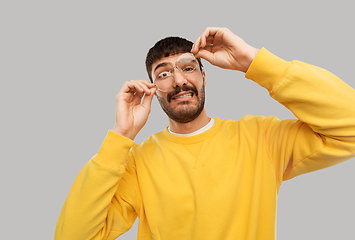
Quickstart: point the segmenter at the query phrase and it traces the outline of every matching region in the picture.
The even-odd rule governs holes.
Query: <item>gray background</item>
[[[158,40],[169,35],[182,36],[194,41],[207,26],[226,26],[254,47],[264,47],[286,60],[301,60],[324,68],[332,72],[355,88],[355,82],[353,74],[355,51],[353,45],[355,41],[353,3],[347,0],[328,1],[299,0],[295,1],[92,1],[0,1],[0,55],[1,151],[2,155],[0,172],[1,196],[1,239],[53,239],[55,225],[63,203],[77,174],[84,165],[98,150],[108,130],[113,127],[115,116],[115,97],[125,80],[147,79],[144,63],[146,52]],[[283,183],[279,196],[277,227],[278,239],[353,239],[355,235],[353,230],[355,210],[354,176],[355,163],[354,159],[334,167],[305,175]],[[247,114],[268,116],[273,115],[281,119],[294,118],[293,114],[268,96],[267,91],[251,81],[245,79],[242,73],[219,69],[204,62],[207,75],[207,115],[223,118],[239,119]],[[160,131],[169,123],[155,98],[150,117],[146,125],[136,138],[138,144],[155,132]],[[131,230],[120,239],[136,239],[137,226],[136,222]]]

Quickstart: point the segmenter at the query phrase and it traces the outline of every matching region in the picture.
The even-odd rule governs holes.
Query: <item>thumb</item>
[[[206,60],[212,64],[213,66],[214,58],[214,54],[212,52],[205,49],[200,49],[198,53],[194,55],[197,58],[202,58]]]
[[[149,95],[145,94],[145,95],[142,102],[143,107],[149,110],[150,110],[152,101],[153,98],[156,90],[156,88],[154,88],[150,89],[150,91],[151,93]]]

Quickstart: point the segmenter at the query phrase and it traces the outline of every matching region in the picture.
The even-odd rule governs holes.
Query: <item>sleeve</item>
[[[263,48],[255,58],[246,74],[247,78],[256,82],[267,89],[273,98],[293,112],[298,119],[281,121],[272,117],[266,118],[264,125],[265,129],[264,137],[269,155],[279,180],[286,180],[302,174],[331,166],[355,157],[355,90],[330,72],[312,65],[298,61],[289,62],[279,58]]]
[[[134,144],[133,141],[111,131],[109,131],[99,151],[85,166],[80,172],[76,178],[65,202],[56,225],[55,236],[55,240],[100,239],[115,239],[120,235],[129,230],[133,224],[140,210],[141,197],[137,181],[135,166],[133,159],[127,157],[131,148]]]

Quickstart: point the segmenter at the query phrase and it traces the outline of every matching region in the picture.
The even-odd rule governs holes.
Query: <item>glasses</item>
[[[196,69],[198,65],[198,61],[194,56],[192,53],[185,53],[180,56],[177,60],[174,67],[167,69],[167,64],[162,62],[161,66],[157,65],[156,69],[153,82],[157,88],[159,90],[163,92],[167,92],[173,89],[174,85],[174,78],[173,71],[175,67],[177,69],[184,74],[188,74],[192,73]]]

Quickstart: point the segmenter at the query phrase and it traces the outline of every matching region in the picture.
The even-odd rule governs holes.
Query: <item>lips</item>
[[[180,87],[174,89],[174,91],[168,94],[167,97],[168,102],[171,102],[171,100],[174,100],[185,97],[188,98],[193,97],[194,95],[198,96],[198,92],[196,88],[192,86],[184,86],[180,88]]]
[[[192,92],[187,92],[189,93],[183,92],[179,94],[174,96],[173,98],[172,96],[172,100],[175,100],[181,98],[189,98],[193,97],[194,93]]]

